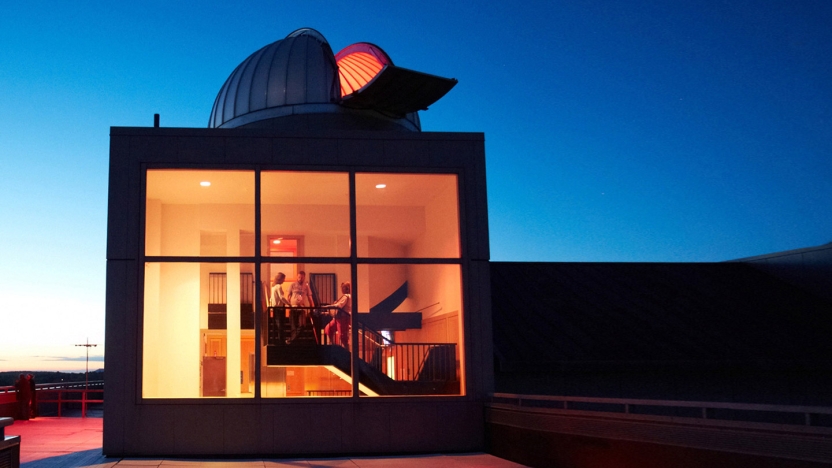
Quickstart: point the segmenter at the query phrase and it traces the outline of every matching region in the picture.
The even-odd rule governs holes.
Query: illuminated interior
[[[399,384],[389,386],[392,391],[378,392],[382,395],[427,394],[459,394],[464,387],[461,353],[463,342],[461,330],[462,318],[461,278],[459,265],[385,264],[359,265],[358,282],[365,293],[361,295],[358,321],[371,324],[387,332],[382,339],[360,328],[359,339],[359,354],[361,359]],[[392,310],[380,310],[377,306],[399,290],[405,284],[407,293],[403,300],[390,303]],[[413,325],[403,325],[398,317],[415,319]]]
[[[463,316],[457,178],[454,174],[415,174],[273,171],[260,171],[261,209],[256,213],[254,201],[255,171],[179,170],[147,170],[145,228],[145,257],[143,335],[142,397],[147,398],[253,398],[258,380],[261,398],[338,397],[365,396],[430,395],[460,395],[464,393]],[[285,299],[302,271],[310,292],[311,304],[275,304],[274,287],[280,275]],[[352,313],[336,324],[337,309],[327,307],[343,297],[343,283],[348,283]],[[355,179],[355,238],[351,238],[350,176]],[[254,225],[259,216],[260,242],[255,246]],[[356,354],[359,368],[353,370],[351,356]],[[259,327],[261,339],[258,347],[254,340]],[[190,257],[207,257],[198,263]],[[233,263],[221,257],[237,257]]]
[[[254,171],[170,170],[152,170],[147,172],[145,227],[145,256],[254,256]]]
[[[317,356],[321,352],[334,352],[321,349],[327,346],[324,336],[324,328],[332,319],[326,308],[295,310],[293,315],[293,308],[279,303],[278,296],[290,300],[293,283],[297,281],[300,272],[305,273],[304,278],[315,306],[324,306],[335,302],[341,296],[337,286],[343,282],[352,283],[349,263],[313,263],[301,264],[288,260],[284,262],[264,262],[261,266],[262,289],[265,299],[262,303],[265,317],[261,325],[264,334],[261,348],[261,394],[263,398],[296,397],[343,397],[352,395],[352,381],[348,350],[340,350],[340,359],[324,359]],[[292,319],[305,323],[306,327],[298,328],[293,326]],[[292,339],[292,344],[286,344],[286,339]],[[280,294],[275,290],[280,287]]]
[[[392,62],[387,54],[377,46],[367,43],[359,43],[346,47],[335,56],[338,67],[342,98],[361,89],[375,78],[383,68]]]
[[[142,397],[147,398],[254,397],[254,340],[252,291],[253,265],[236,263],[184,263],[146,262],[145,267],[145,280],[143,334]]]
[[[414,174],[360,173],[356,175],[357,247],[359,257],[386,258],[460,258],[457,180],[455,175],[440,174],[434,175]],[[376,187],[384,184],[384,188]]]
[[[261,251],[265,252],[267,248],[272,248],[275,244],[266,245],[269,239],[286,238],[294,239],[298,244],[301,256],[334,257],[349,257],[350,253],[349,241],[350,229],[349,196],[349,178],[347,173],[264,171],[261,176]]]

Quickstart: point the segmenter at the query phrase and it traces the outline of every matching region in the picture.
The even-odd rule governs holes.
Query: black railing
[[[785,426],[810,426],[814,428],[821,428],[825,431],[824,435],[830,435],[829,429],[832,425],[832,407],[704,401],[657,400],[591,397],[494,393],[489,404],[490,408],[527,408],[531,411],[561,414],[578,413],[582,416],[590,416],[595,413],[606,419],[610,417],[680,423],[685,424],[692,420],[696,426],[720,425],[738,428],[743,424],[753,424],[759,427],[765,424],[772,424]]]
[[[351,390],[306,390],[307,396],[351,396],[352,392]]]
[[[456,357],[456,344],[448,343],[394,343],[379,333],[358,322],[359,348],[359,357],[366,363],[378,371],[397,381],[449,382],[457,380]]]

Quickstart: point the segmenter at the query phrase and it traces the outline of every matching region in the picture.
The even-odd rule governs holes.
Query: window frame
[[[261,205],[262,172],[335,172],[349,174],[349,227],[350,255],[345,257],[331,257],[299,256],[292,259],[296,264],[349,264],[353,287],[353,304],[358,304],[358,265],[393,264],[458,265],[460,278],[459,354],[460,393],[452,395],[390,395],[383,398],[410,399],[440,398],[457,399],[467,396],[467,357],[466,346],[468,333],[465,317],[468,312],[467,299],[467,250],[465,232],[464,193],[463,172],[456,168],[441,169],[427,168],[408,169],[385,167],[280,166],[261,164],[220,165],[216,164],[176,164],[142,163],[138,231],[138,296],[136,401],[140,404],[167,404],[180,402],[222,404],[260,404],[263,400],[271,402],[309,400],[305,397],[263,398],[261,394],[262,340],[263,297],[261,288],[255,287],[255,373],[253,397],[237,397],[215,398],[206,397],[188,398],[163,397],[157,398],[144,398],[142,394],[144,347],[144,316],[145,264],[152,263],[235,263],[253,265],[255,284],[263,284],[261,268],[271,262],[267,252],[262,252]],[[254,176],[254,256],[146,256],[147,172],[158,170],[183,170],[252,171]],[[361,257],[357,256],[356,176],[371,173],[405,175],[454,175],[456,179],[456,202],[459,249],[457,257]],[[369,401],[373,398],[360,397],[359,386],[357,313],[352,313],[350,320],[351,345],[352,393],[350,397],[333,397],[340,400]]]

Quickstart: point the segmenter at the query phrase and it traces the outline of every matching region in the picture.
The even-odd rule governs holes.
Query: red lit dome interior
[[[342,97],[355,93],[370,82],[388,65],[393,65],[392,61],[386,53],[379,47],[369,43],[357,43],[349,46],[337,53],[335,57],[337,63]]]

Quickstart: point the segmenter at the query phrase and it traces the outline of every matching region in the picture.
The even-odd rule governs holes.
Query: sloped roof
[[[685,363],[784,365],[799,363],[826,366],[832,364],[832,304],[805,291],[742,263],[509,263],[491,262],[494,347],[498,370],[586,368]]]

